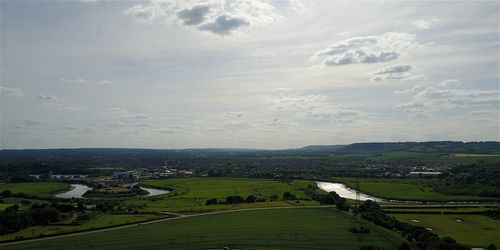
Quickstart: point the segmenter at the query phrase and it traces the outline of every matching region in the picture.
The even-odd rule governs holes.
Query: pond
[[[347,199],[351,199],[355,200],[356,198],[356,192],[355,190],[348,187],[344,184],[340,183],[324,182],[318,182],[320,181],[316,182],[318,187],[319,188],[327,192],[331,192],[334,191],[340,196]],[[360,194],[360,200],[363,201],[370,200],[379,202],[384,200],[367,194],[361,193]]]
[[[165,194],[170,192],[167,190],[158,189],[146,187],[140,187],[140,189],[141,189],[148,192],[149,194],[148,193],[147,197],[160,195]]]
[[[68,198],[66,199],[75,198],[82,198],[82,195],[89,190],[91,190],[93,189],[87,186],[88,185],[78,184],[71,184],[72,189],[70,190],[56,195],[56,197],[61,198]]]

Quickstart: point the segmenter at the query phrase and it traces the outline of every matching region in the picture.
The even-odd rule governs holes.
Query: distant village
[[[124,171],[116,171],[109,175],[105,176],[77,175],[65,174],[67,175],[53,174],[50,172],[45,175],[29,175],[37,179],[54,180],[73,182],[84,182],[103,183],[120,181],[123,182],[131,182],[148,179],[158,179],[182,177],[207,177],[208,173],[198,173],[194,170],[188,169],[177,169],[174,167],[168,165],[167,161],[164,161],[159,167],[154,169],[142,168]],[[379,177],[399,178],[410,177],[437,177],[451,167],[445,164],[441,165],[419,165],[410,167],[408,166],[393,166],[386,164],[368,164],[366,167],[367,170],[374,169],[385,169],[386,171],[378,174]],[[275,178],[281,178],[278,174]]]
[[[80,182],[98,182],[121,181],[125,182],[134,181],[145,179],[159,179],[179,177],[205,177],[209,174],[198,174],[193,170],[179,170],[175,168],[168,166],[166,160],[161,166],[155,169],[148,169],[144,168],[125,171],[118,171],[109,176],[101,176],[97,177],[88,175],[70,175],[72,174],[65,175],[53,174],[50,172],[46,175],[29,175],[32,177],[39,179],[45,179],[65,181]]]

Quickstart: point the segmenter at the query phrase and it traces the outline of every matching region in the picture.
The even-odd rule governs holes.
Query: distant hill
[[[308,145],[310,146],[306,146],[299,149],[297,150],[304,151],[319,151],[317,152],[326,151],[337,151],[344,147],[346,147],[346,145]]]
[[[339,153],[378,153],[396,151],[427,152],[446,153],[465,153],[500,154],[500,142],[489,141],[483,142],[434,141],[428,142],[381,142],[357,143],[346,145],[311,145],[296,149],[274,150],[233,148],[203,148],[181,149],[149,149],[127,148],[86,148],[64,149],[36,149],[14,150],[0,150],[0,158],[5,157],[50,157],[64,157],[83,158],[91,156],[96,157],[121,158],[130,156],[153,157],[176,157],[233,156],[237,155],[258,157],[268,155],[294,155],[298,154],[311,155],[325,154],[338,152]]]
[[[500,153],[500,142],[494,142],[490,141],[484,142],[468,142],[446,141],[432,141],[428,142],[403,142],[359,143],[355,143],[338,148],[337,152],[378,152],[401,151],[426,152],[456,153],[486,153],[484,154],[493,153]]]

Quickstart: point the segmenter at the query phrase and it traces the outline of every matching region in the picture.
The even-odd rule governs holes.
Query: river
[[[331,192],[334,191],[340,196],[347,199],[351,199],[355,200],[356,198],[356,192],[355,190],[348,187],[344,184],[340,183],[322,182],[317,181],[319,182],[316,182],[318,187],[319,188],[327,192]],[[367,194],[361,193],[360,194],[360,200],[363,201],[370,200],[379,202],[384,200]]]
[[[61,198],[68,198],[66,199],[75,198],[82,198],[82,195],[89,190],[91,190],[93,189],[87,186],[88,185],[78,184],[71,184],[72,189],[70,190],[56,195],[56,197]]]
[[[149,196],[147,197],[160,195],[165,194],[170,192],[167,190],[155,189],[153,188],[139,187],[143,190],[148,192],[150,194],[146,195]]]

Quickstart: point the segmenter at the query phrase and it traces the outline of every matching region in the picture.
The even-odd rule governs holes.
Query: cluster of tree
[[[245,198],[242,197],[238,195],[232,195],[234,196],[229,196],[224,199],[226,200],[219,200],[216,198],[212,198],[207,200],[205,204],[206,205],[227,204],[232,204],[251,203],[260,202],[264,202],[267,200],[264,198],[258,198],[254,195],[250,195]],[[283,200],[297,200],[296,195],[288,191],[283,193]],[[278,200],[278,196],[273,194],[270,198],[271,201]]]
[[[491,210],[487,210],[483,212],[484,215],[496,220],[500,220],[500,209],[489,209]]]
[[[31,195],[21,192],[14,193],[7,189],[8,190],[3,190],[0,194],[1,196],[6,198],[11,197],[24,198],[36,199],[40,198],[36,195]]]
[[[247,196],[246,199],[238,195],[232,195],[234,196],[229,196],[224,199],[226,200],[219,200],[216,198],[212,198],[207,200],[205,204],[206,205],[228,204],[235,204],[248,203],[263,202],[266,200],[262,198],[257,198],[256,196],[252,195]]]
[[[318,189],[316,185],[312,185],[310,184],[305,190],[305,194],[310,197],[312,198],[312,200],[320,202],[320,204],[327,205],[325,204],[331,205],[335,205],[337,209],[345,211],[349,211],[349,206],[347,203],[345,198],[341,197],[335,192],[323,193],[325,192],[318,192]]]
[[[55,222],[60,221],[62,217],[61,212],[58,208],[62,207],[58,205],[38,204],[33,204],[30,209],[25,211],[21,210],[18,205],[14,205],[7,208],[0,213],[0,234],[6,234],[15,232],[30,226],[41,225],[46,225]]]
[[[462,165],[452,168],[449,172],[443,173],[440,177],[441,181],[433,188],[437,191],[443,193],[461,195],[475,195],[487,197],[500,197],[500,164],[488,163],[482,162],[484,163]]]
[[[122,197],[127,197],[143,195],[147,195],[148,193],[147,191],[143,190],[138,186],[137,185],[132,187],[126,191],[118,192],[108,192],[102,191],[98,189],[92,190],[87,191],[84,195],[86,197],[111,197],[115,198]]]
[[[283,195],[283,200],[296,200],[296,195],[292,193],[287,191],[288,192],[284,192]]]
[[[102,212],[111,212],[116,210],[120,210],[121,203],[115,200],[98,200],[95,207],[95,210]]]
[[[362,218],[374,223],[375,224],[393,230],[401,232],[402,236],[404,237],[418,248],[421,249],[448,249],[452,250],[455,249],[462,250],[469,249],[457,243],[452,237],[447,237],[439,238],[437,235],[422,227],[412,225],[408,223],[401,222],[394,218],[386,215],[380,206],[375,202],[369,200],[361,204],[357,211],[360,213]]]

